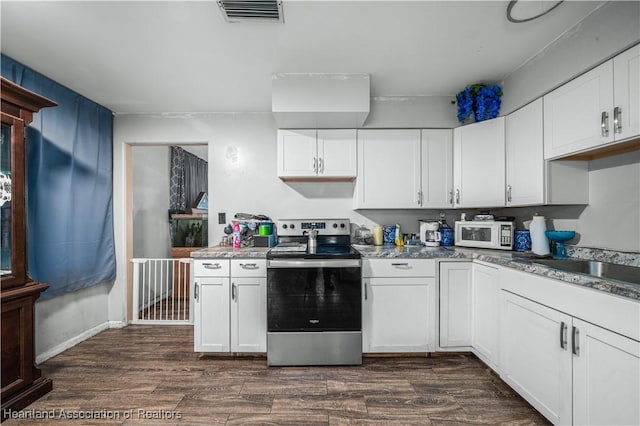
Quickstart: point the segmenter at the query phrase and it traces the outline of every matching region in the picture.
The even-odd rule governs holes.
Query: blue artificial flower
[[[472,84],[456,95],[458,107],[458,112],[457,117],[460,122],[464,122],[473,113],[476,121],[481,121],[497,117],[500,109],[502,92],[501,88],[497,85],[489,86],[482,84]]]

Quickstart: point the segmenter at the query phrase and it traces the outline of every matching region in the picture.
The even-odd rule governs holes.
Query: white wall
[[[132,146],[132,153],[133,227],[133,256],[137,258],[171,258],[171,244],[169,232],[168,212],[169,204],[170,158],[170,147],[166,146]]]
[[[39,301],[35,304],[35,319],[36,327],[35,344],[36,362],[41,362],[108,328],[108,296],[111,289],[111,283],[106,283],[63,294],[53,298]]]

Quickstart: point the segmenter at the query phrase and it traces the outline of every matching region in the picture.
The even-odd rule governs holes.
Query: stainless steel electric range
[[[277,221],[278,244],[267,253],[267,365],[357,365],[362,363],[361,260],[360,254],[350,246],[350,223],[348,219],[290,219]]]

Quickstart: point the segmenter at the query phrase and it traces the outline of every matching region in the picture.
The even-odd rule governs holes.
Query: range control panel
[[[312,230],[317,230],[319,235],[350,235],[350,219],[277,219],[277,232],[279,236],[305,236]]]

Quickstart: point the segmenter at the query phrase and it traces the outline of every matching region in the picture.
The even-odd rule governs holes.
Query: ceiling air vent
[[[266,22],[283,22],[282,1],[278,0],[218,0],[217,3],[221,10],[226,21],[231,22],[259,21]]]

